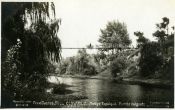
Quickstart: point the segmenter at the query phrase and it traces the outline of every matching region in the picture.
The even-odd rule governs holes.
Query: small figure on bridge
[[[88,49],[93,49],[93,45],[91,43],[88,45],[87,46]]]

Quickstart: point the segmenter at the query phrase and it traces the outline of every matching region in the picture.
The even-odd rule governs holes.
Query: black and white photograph
[[[1,1],[1,44],[0,48],[1,64],[1,108],[174,108],[174,47],[175,25],[175,0],[69,0],[35,1],[15,1],[4,1]]]

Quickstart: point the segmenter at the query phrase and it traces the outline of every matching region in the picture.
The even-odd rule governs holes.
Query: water
[[[59,80],[63,80],[61,82],[65,84],[70,85],[67,89],[74,91],[71,95],[78,95],[85,96],[88,98],[86,99],[82,99],[77,101],[77,105],[75,103],[73,107],[173,107],[174,103],[173,101],[174,99],[174,95],[173,88],[159,88],[144,86],[137,85],[121,84],[115,82],[111,80],[88,79],[72,78],[63,78],[59,77]],[[68,106],[63,106],[66,107]]]

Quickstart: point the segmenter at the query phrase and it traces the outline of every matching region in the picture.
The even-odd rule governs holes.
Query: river
[[[66,88],[74,92],[70,94],[73,95],[78,95],[85,96],[88,98],[79,100],[75,103],[69,102],[75,106],[72,107],[147,107],[151,108],[158,107],[173,107],[174,105],[174,88],[160,88],[144,86],[139,85],[121,84],[115,82],[111,80],[107,80],[103,79],[103,80],[98,79],[80,78],[73,78],[59,77],[62,83],[69,85],[70,86]],[[66,107],[68,106],[63,106]]]

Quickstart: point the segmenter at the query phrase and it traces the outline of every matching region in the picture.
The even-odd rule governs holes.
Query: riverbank
[[[136,84],[146,86],[163,87],[166,88],[174,87],[174,82],[169,80],[157,79],[144,79],[130,78],[123,78],[122,81],[123,83]]]
[[[56,75],[59,77],[72,78],[76,78],[85,79],[89,78],[87,79],[100,79],[98,80],[107,79],[113,79],[115,78],[103,77],[94,76],[82,75]]]
[[[116,83],[131,84],[140,85],[147,86],[162,87],[166,88],[167,86],[167,88],[172,87],[174,87],[174,82],[166,79],[167,80],[163,79],[155,79],[151,78],[147,79],[149,78],[145,79],[147,78],[143,79],[142,77],[142,79],[136,78],[125,78],[119,77],[115,78],[109,77],[101,77],[96,75],[96,76],[80,75],[58,75],[58,77],[68,77],[75,78],[88,79],[86,78],[91,79],[95,79],[104,80],[108,80],[108,79],[116,81]]]

